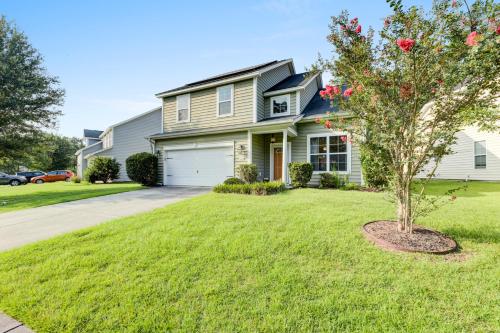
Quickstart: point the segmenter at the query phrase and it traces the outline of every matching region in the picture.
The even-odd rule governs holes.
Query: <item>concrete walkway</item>
[[[103,196],[47,206],[0,214],[0,251],[3,251],[72,231],[95,225],[109,220],[155,209],[188,198],[209,192],[209,188],[179,188],[160,187]]]
[[[25,326],[21,323],[0,312],[0,333],[34,333],[33,331]]]

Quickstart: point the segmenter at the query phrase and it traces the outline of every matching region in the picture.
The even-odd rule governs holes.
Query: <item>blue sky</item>
[[[359,17],[362,26],[380,28],[383,17],[390,13],[390,9],[384,0],[345,1],[301,0],[239,1],[168,1],[96,0],[78,1],[0,0],[0,13],[16,23],[45,58],[45,64],[49,73],[59,77],[66,94],[65,103],[57,131],[64,135],[81,137],[83,128],[99,129],[161,105],[153,94],[193,81],[226,71],[277,59],[293,58],[298,73],[315,61],[319,52],[326,57],[331,56],[331,48],[325,39],[331,17],[344,9]],[[415,4],[430,8],[431,0],[406,0],[404,4]]]

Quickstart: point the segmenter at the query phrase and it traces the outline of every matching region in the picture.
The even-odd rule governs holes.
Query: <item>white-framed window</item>
[[[177,122],[181,123],[182,122],[189,122],[190,120],[190,94],[186,94],[184,95],[180,95],[176,97],[176,116]]]
[[[474,165],[475,169],[486,169],[486,141],[482,140],[484,141],[478,141],[474,142]]]
[[[307,147],[308,160],[313,166],[313,171],[316,173],[335,171],[341,173],[350,173],[350,145],[347,141],[347,134],[343,133],[339,133],[337,134],[322,134],[308,135],[307,140],[308,140]]]
[[[224,117],[233,115],[234,103],[234,85],[230,85],[222,86],[217,88],[217,117]]]
[[[290,115],[290,95],[281,95],[279,96],[274,96],[270,98],[270,113],[271,117]]]

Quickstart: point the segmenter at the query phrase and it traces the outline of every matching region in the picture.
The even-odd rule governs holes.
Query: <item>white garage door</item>
[[[222,182],[227,178],[234,176],[234,162],[233,147],[224,147],[177,150],[166,151],[166,157],[165,170],[166,178],[165,180],[167,185],[176,186],[213,186]]]

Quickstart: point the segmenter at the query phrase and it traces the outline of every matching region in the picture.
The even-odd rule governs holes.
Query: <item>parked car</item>
[[[26,184],[28,182],[26,178],[22,176],[13,175],[9,175],[5,173],[1,172],[0,173],[0,185],[7,185],[16,186]]]
[[[18,176],[22,176],[26,178],[29,183],[33,177],[35,177],[45,175],[45,173],[41,171],[27,171],[25,172],[17,172],[16,175]]]
[[[70,178],[75,174],[71,171],[67,170],[54,170],[56,171],[51,171],[41,176],[34,177],[31,179],[31,183],[42,184],[45,182],[67,181],[70,181]]]

